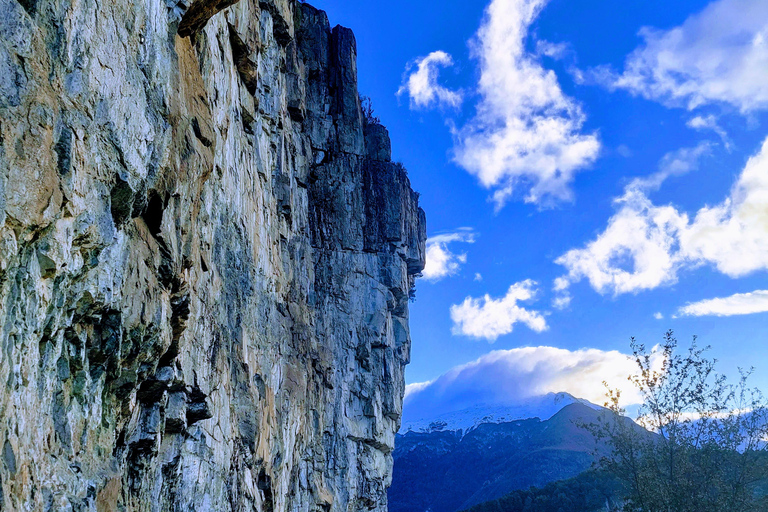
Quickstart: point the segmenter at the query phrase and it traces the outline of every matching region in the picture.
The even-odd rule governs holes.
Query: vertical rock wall
[[[0,510],[144,511],[348,511],[385,509],[394,437],[400,423],[404,366],[409,359],[408,297],[424,261],[425,219],[403,168],[390,162],[389,138],[384,127],[364,124],[356,84],[356,48],[353,33],[339,26],[331,30],[325,13],[293,0],[142,0],[0,0]]]

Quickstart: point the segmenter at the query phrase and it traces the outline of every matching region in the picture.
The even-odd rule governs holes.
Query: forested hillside
[[[393,482],[388,494],[390,512],[453,512],[501,497],[512,491],[544,486],[549,483],[573,477],[589,469],[604,452],[604,447],[596,454],[597,443],[591,432],[580,425],[595,422],[602,414],[614,418],[611,413],[574,402],[565,407],[547,421],[536,418],[496,424],[482,424],[466,433],[458,431],[409,432],[396,438]]]

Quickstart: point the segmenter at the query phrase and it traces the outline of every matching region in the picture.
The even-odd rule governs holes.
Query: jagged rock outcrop
[[[384,510],[404,390],[403,369],[409,358],[408,297],[424,261],[425,220],[402,166],[392,163],[386,129],[364,125],[356,84],[356,42],[350,30],[330,27],[325,13],[292,0],[162,0],[99,2],[92,0],[0,0],[0,510],[146,511],[335,511]]]

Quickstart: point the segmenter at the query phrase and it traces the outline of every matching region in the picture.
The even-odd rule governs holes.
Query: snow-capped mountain
[[[543,396],[506,407],[476,408],[445,415],[427,431],[411,430],[397,435],[395,440],[393,480],[388,493],[390,512],[409,512],[430,510],[434,512],[456,512],[480,503],[498,498],[516,490],[543,486],[550,482],[574,477],[586,470],[605,453],[606,448],[583,425],[618,419],[609,411],[564,393]],[[540,417],[524,418],[531,415]]]
[[[481,424],[488,423],[502,423],[531,418],[537,418],[542,421],[550,418],[563,408],[574,403],[580,403],[598,411],[602,408],[586,400],[577,398],[567,393],[562,392],[535,396],[509,403],[481,404],[459,410],[447,412],[437,415],[425,416],[415,407],[404,406],[400,434],[410,431],[419,432],[427,432],[440,430],[449,431],[455,431],[462,430],[464,434]]]

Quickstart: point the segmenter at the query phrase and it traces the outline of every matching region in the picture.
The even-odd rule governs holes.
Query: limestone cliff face
[[[389,138],[384,127],[364,124],[356,84],[356,48],[353,33],[339,26],[331,30],[325,13],[293,0],[143,0],[0,0],[0,510],[144,511],[348,511],[385,509],[394,437],[400,423],[404,366],[409,360],[408,297],[424,261],[425,217],[402,167],[390,162]]]

